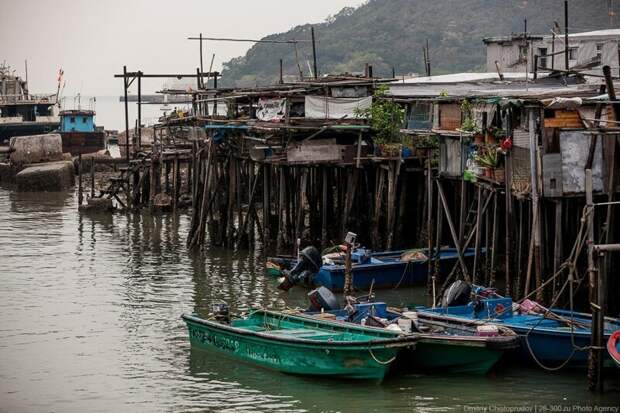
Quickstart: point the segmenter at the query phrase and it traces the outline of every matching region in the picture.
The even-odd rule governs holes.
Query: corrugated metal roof
[[[537,81],[525,82],[525,73],[513,74],[517,80],[510,80],[511,76],[506,76],[504,81],[491,77],[491,73],[464,73],[459,74],[430,77],[422,77],[413,79],[409,82],[391,83],[389,95],[396,97],[427,97],[434,98],[442,96],[448,98],[471,97],[475,96],[488,97],[492,96],[540,99],[561,96],[565,97],[578,96],[585,97],[598,95],[598,85],[579,83],[564,84],[563,79],[549,78],[541,78]]]
[[[495,72],[463,72],[465,73],[460,73],[432,76],[416,77],[399,81],[391,82],[395,85],[400,84],[418,84],[441,83],[479,82],[482,81],[500,81],[499,75]],[[525,80],[526,76],[525,72],[511,72],[507,73],[503,73],[505,80]],[[532,74],[529,74],[529,79],[533,78]]]

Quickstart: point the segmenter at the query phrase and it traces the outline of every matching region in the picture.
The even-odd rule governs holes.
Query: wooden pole
[[[270,168],[269,164],[265,163],[263,165],[263,243],[267,248],[270,243],[270,209]]]
[[[511,269],[511,263],[514,263],[512,246],[512,235],[514,228],[513,206],[511,189],[512,177],[512,158],[509,152],[505,159],[505,258],[505,283],[506,295],[510,297],[512,288]]]
[[[95,166],[94,157],[90,157],[90,181],[91,179],[90,186],[91,186],[90,191],[90,199],[94,198],[95,188]]]
[[[490,195],[493,196],[493,219],[492,224],[491,247],[490,274],[489,279],[489,287],[495,287],[496,269],[495,271],[497,252],[496,254],[497,241],[498,233],[497,235],[498,212],[498,195],[495,191]],[[488,250],[487,253],[488,256]]]
[[[279,84],[283,84],[284,83],[283,78],[283,61],[281,58],[279,61]]]
[[[129,166],[129,161],[130,157],[129,152],[129,126],[128,103],[128,87],[127,70],[126,66],[123,66],[123,70],[124,94],[124,101],[125,123],[125,134],[126,140],[125,144],[126,154],[126,158],[127,166]]]
[[[328,238],[328,227],[327,229],[328,221],[328,197],[330,193],[329,189],[328,174],[327,166],[324,166],[321,168],[322,172],[322,193],[321,200],[322,204],[321,209],[321,241],[324,248],[327,244]]]
[[[431,161],[432,155],[432,149],[427,149],[426,154],[426,169],[427,203],[427,220],[426,224],[427,240],[427,254],[428,258],[427,277],[427,297],[432,297],[433,281],[433,264],[436,252],[438,252],[433,250],[434,241],[433,238],[433,182]],[[404,194],[400,196],[406,196]]]
[[[593,194],[592,171],[590,168],[585,171],[586,177],[586,202],[588,238],[588,268],[589,290],[589,297],[592,316],[591,337],[591,348],[589,352],[588,363],[588,382],[590,390],[602,389],[602,336],[604,332],[599,330],[600,326],[600,320],[603,316],[599,303],[599,278],[595,263],[594,234],[594,209]]]
[[[464,278],[466,282],[470,283],[471,281],[468,270],[466,264],[464,260],[463,253],[459,240],[451,215],[445,195],[440,181],[437,181],[437,185],[438,191],[444,211],[453,240],[455,247],[457,251],[459,263],[460,263]]]
[[[83,202],[83,193],[82,174],[83,166],[82,159],[82,155],[80,152],[78,155],[78,206],[81,206]]]
[[[179,159],[176,153],[174,157],[173,168],[173,197],[172,201],[173,205],[173,214],[177,212],[178,195],[179,185],[179,173],[180,175],[179,166]]]
[[[569,47],[568,24],[568,1],[566,0],[564,2],[564,27],[565,31],[564,35],[565,41],[564,40],[565,46],[565,51],[564,55],[565,65],[566,74],[568,75],[568,71],[570,70],[569,65]]]
[[[317,58],[316,47],[315,34],[314,27],[311,27],[312,48],[313,56],[313,60],[314,78],[318,80],[318,71]]]
[[[477,198],[476,225],[475,248],[473,269],[472,272],[472,283],[476,284],[477,280],[477,276],[479,261],[480,249],[482,221],[482,198],[483,194],[481,185],[478,185],[477,194]],[[488,254],[488,250],[486,253]]]
[[[346,296],[353,296],[353,278],[351,258],[352,249],[352,245],[345,241],[345,245],[346,249],[345,254],[345,277],[343,291],[346,303]]]
[[[203,64],[203,38],[202,33],[200,33],[199,40],[199,44],[200,50],[199,54],[200,58],[200,62],[201,82],[201,88],[204,88],[204,82],[203,75],[204,71]]]
[[[141,141],[142,143],[141,135],[142,121],[141,123],[142,117],[142,112],[141,108],[142,104],[142,93],[141,84],[142,72],[138,70],[138,85],[137,96],[138,100],[137,105],[138,106],[137,110],[138,114],[137,125],[137,152],[141,151]]]

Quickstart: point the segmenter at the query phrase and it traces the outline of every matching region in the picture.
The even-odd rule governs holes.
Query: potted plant
[[[386,97],[388,89],[387,85],[381,85],[375,90],[372,103],[370,107],[363,109],[356,109],[355,112],[356,117],[365,119],[369,121],[373,135],[373,140],[376,149],[377,145],[382,156],[400,156],[401,146],[401,140],[400,131],[404,124],[405,118],[405,111],[401,106],[393,100]]]
[[[505,135],[504,131],[501,129],[497,127],[492,126],[487,129],[486,139],[486,143],[489,144],[495,144],[503,139],[504,139]]]
[[[478,165],[485,168],[485,176],[492,179],[494,178],[494,170],[498,164],[498,160],[497,149],[493,147],[481,152],[476,156],[475,160]]]

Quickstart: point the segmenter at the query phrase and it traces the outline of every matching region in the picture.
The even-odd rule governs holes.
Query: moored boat
[[[351,324],[330,323],[325,321],[264,310],[251,312],[247,317],[235,319],[229,324],[225,322],[204,319],[194,315],[182,315],[188,327],[190,340],[193,346],[215,350],[258,365],[290,374],[328,376],[364,379],[382,380],[388,371],[400,348],[415,346],[415,337],[402,337],[393,331],[371,330]]]
[[[481,323],[494,323],[508,327],[519,335],[521,344],[516,354],[520,361],[534,363],[544,368],[554,370],[564,367],[573,367],[577,368],[586,366],[591,338],[591,315],[577,312],[552,308],[547,309],[533,302],[527,300],[520,304],[514,303],[511,298],[500,296],[492,289],[474,286],[473,294],[475,298],[466,304],[452,305],[448,303],[434,308],[416,307],[419,317],[424,320],[457,323],[474,326]],[[614,332],[620,330],[620,320],[612,318],[605,318],[605,336],[608,340]],[[469,298],[469,293],[464,294]]]
[[[359,290],[368,290],[371,285],[376,289],[381,289],[422,285],[427,281],[429,256],[428,249],[405,250],[374,252],[364,248],[358,248],[352,251],[351,257],[353,277],[353,287]],[[285,276],[291,280],[289,284],[304,284],[311,287],[324,286],[333,291],[341,291],[344,286],[345,271],[344,254],[335,253],[323,256],[322,264],[315,272],[299,278],[294,269],[298,263],[297,259],[278,257],[268,259],[266,266],[267,275],[278,276]],[[441,275],[445,275],[456,265],[458,258],[458,251],[454,248],[441,248],[437,258],[439,262],[439,271]],[[462,253],[465,259],[473,257],[475,252],[472,247]],[[301,260],[305,260],[302,251]]]
[[[609,354],[614,361],[616,366],[620,368],[620,331],[615,331],[610,337],[607,344],[607,349]]]
[[[388,308],[385,302],[356,303],[353,308],[318,312],[308,312],[307,315],[324,319],[328,313],[333,318],[332,322],[362,324],[371,331],[389,329],[398,333],[417,337],[415,349],[408,349],[401,352],[395,366],[400,370],[458,374],[462,373],[483,375],[487,373],[498,361],[506,351],[518,348],[518,336],[508,328],[492,325],[471,327],[455,323],[435,321],[425,321],[418,318],[416,312],[400,312]],[[318,302],[312,298],[317,293],[311,292],[311,302]],[[329,294],[319,288],[322,294]]]

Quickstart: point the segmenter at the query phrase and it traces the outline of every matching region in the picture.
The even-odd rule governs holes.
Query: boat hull
[[[388,371],[391,363],[395,358],[400,347],[368,343],[351,344],[341,343],[337,345],[321,342],[312,343],[288,341],[278,341],[230,327],[189,316],[184,316],[188,328],[191,345],[227,354],[237,359],[263,367],[286,373],[299,375],[330,376],[381,381]]]
[[[620,330],[611,335],[607,342],[607,349],[610,356],[614,362],[617,367],[620,368]]]
[[[67,152],[73,155],[93,153],[105,149],[105,132],[61,132],[62,144],[63,152]]]
[[[503,350],[489,348],[485,343],[464,340],[452,340],[448,337],[422,337],[418,340],[415,351],[407,352],[405,357],[409,368],[416,370],[436,373],[441,372],[448,372],[452,374],[465,374],[486,375],[504,354]]]
[[[407,287],[426,284],[428,276],[428,261],[397,261],[393,262],[360,264],[354,265],[352,271],[354,288],[367,291],[371,285],[376,289],[383,289],[399,287]],[[320,270],[313,278],[312,283],[317,286],[324,286],[333,291],[342,291],[344,287],[345,272],[343,265],[323,265]],[[442,250],[439,262],[439,274],[446,274],[452,269],[459,259],[455,249],[448,250]],[[465,255],[466,259],[473,255],[473,251],[468,251]],[[380,260],[381,253],[372,255]]]
[[[518,315],[501,318],[482,319],[475,317],[457,307],[445,309],[437,309],[433,311],[427,311],[418,307],[419,316],[424,319],[445,320],[452,322],[459,322],[469,325],[484,321],[491,322],[507,327],[519,335],[519,347],[511,352],[511,356],[521,363],[535,364],[554,369],[562,367],[582,368],[587,365],[588,351],[580,348],[587,348],[591,343],[591,337],[589,329],[571,329],[565,326],[558,326],[556,322],[532,315]],[[608,340],[615,329],[620,329],[620,325],[616,323],[608,323],[605,336]],[[583,323],[590,321],[583,315],[575,313],[573,318]],[[554,310],[554,312],[570,319],[568,312],[561,310]],[[610,364],[610,360],[606,357],[605,364]],[[450,313],[439,313],[434,311],[446,311]]]
[[[477,336],[475,328],[453,328],[449,325],[441,323],[437,325],[443,333],[438,334],[420,333],[413,333],[417,337],[415,349],[407,349],[400,353],[395,365],[397,369],[412,372],[447,372],[455,374],[469,374],[484,375],[494,366],[507,350],[518,348],[518,337],[512,332],[504,336]],[[336,319],[338,323],[358,323],[369,315],[391,320],[400,317],[400,314],[387,310],[386,303],[363,303],[354,305],[357,310],[351,318],[347,310],[337,310],[329,311]],[[384,330],[378,327],[363,326],[370,331]],[[306,316],[319,316],[323,314],[307,312]]]
[[[50,133],[59,127],[59,122],[33,122],[5,123],[0,123],[0,144],[8,144],[11,137],[26,136],[45,134]]]

